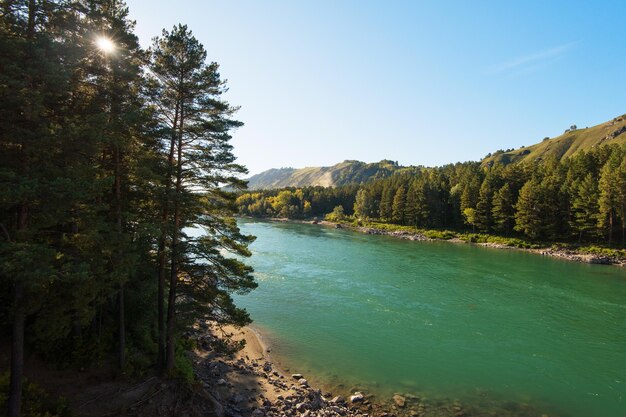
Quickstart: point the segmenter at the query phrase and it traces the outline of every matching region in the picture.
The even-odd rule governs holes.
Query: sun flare
[[[114,52],[116,48],[115,45],[111,39],[104,37],[98,37],[95,42],[97,47],[103,52],[106,53],[110,53]]]

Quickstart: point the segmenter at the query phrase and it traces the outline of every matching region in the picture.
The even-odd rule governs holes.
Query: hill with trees
[[[552,138],[546,137],[539,143],[517,149],[499,150],[486,156],[481,163],[485,165],[492,165],[498,163],[504,164],[545,160],[552,156],[558,159],[570,157],[582,151],[587,151],[593,148],[605,145],[614,144],[620,145],[626,143],[626,115],[622,115],[604,123],[591,127],[579,128],[575,124],[566,129],[562,135]]]
[[[332,188],[316,187],[293,187],[280,190],[253,191],[240,195],[236,200],[241,214],[259,217],[284,217],[298,219],[327,216],[330,220],[353,221],[357,223],[375,222],[379,225],[393,225],[424,229],[454,230],[470,233],[477,232],[524,239],[534,242],[564,242],[603,244],[624,246],[626,239],[626,145],[610,144],[581,150],[570,157],[559,159],[554,155],[521,164],[513,164],[470,162],[451,164],[440,167],[412,167],[385,178],[375,179],[363,184],[354,184]]]
[[[374,163],[368,163],[352,160],[347,160],[329,167],[283,168],[268,170],[250,177],[248,181],[248,188],[252,190],[273,189],[279,189],[289,187],[307,187],[311,186],[336,187],[351,184],[362,184],[372,180],[386,178],[395,173],[416,169],[416,167],[405,167],[398,165],[395,161],[384,160]],[[626,115],[622,115],[604,123],[591,127],[579,128],[573,125],[566,129],[562,135],[554,138],[545,138],[539,143],[517,149],[498,150],[488,155],[481,161],[482,165],[489,166],[500,164],[540,161],[552,158],[560,159],[570,157],[580,152],[606,145],[615,144],[620,145],[626,143]]]
[[[333,187],[351,184],[359,184],[374,179],[384,178],[404,169],[397,162],[386,160],[374,163],[366,163],[358,161],[348,160],[329,167],[310,167],[298,169],[292,168],[271,169],[248,178],[248,188],[253,190],[262,189],[275,189],[287,187],[299,187],[312,186]]]

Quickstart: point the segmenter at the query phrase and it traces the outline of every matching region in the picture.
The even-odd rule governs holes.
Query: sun
[[[106,53],[110,53],[114,52],[116,48],[114,43],[111,39],[104,37],[98,37],[95,42],[96,46],[103,52]]]

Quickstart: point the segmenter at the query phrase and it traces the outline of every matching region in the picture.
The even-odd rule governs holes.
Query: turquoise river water
[[[240,220],[241,230],[258,238],[251,246],[253,257],[247,261],[255,268],[259,289],[235,299],[249,311],[257,327],[272,349],[272,358],[283,367],[304,374],[312,382],[341,393],[357,387],[382,398],[389,398],[395,391],[425,397],[480,402],[498,401],[528,404],[545,415],[580,417],[626,417],[626,271],[618,267],[585,265],[512,250],[502,250],[445,242],[414,242],[311,225]]]

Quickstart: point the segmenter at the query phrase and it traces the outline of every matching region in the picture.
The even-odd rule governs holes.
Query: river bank
[[[271,346],[267,345],[258,330],[251,327],[238,328],[227,327],[222,330],[207,326],[206,331],[196,334],[198,347],[193,354],[195,374],[205,388],[215,398],[217,416],[243,417],[247,416],[258,417],[290,416],[307,417],[368,417],[477,417],[488,416],[513,417],[548,416],[528,404],[505,401],[495,401],[479,394],[474,401],[465,403],[457,399],[427,398],[417,393],[396,393],[385,399],[364,390],[341,393],[326,391],[309,383],[307,376],[290,369],[282,369],[271,358]],[[208,347],[213,340],[225,337],[235,341],[245,341],[245,347],[231,355],[219,353]]]
[[[267,416],[300,416],[304,417],[327,416],[364,416],[371,415],[382,416],[387,415],[381,406],[373,403],[364,394],[355,393],[350,399],[334,395],[311,386],[304,375],[279,368],[270,357],[271,348],[267,346],[257,331],[250,327],[239,328],[227,327],[221,329],[208,326],[194,336],[198,343],[198,347],[193,353],[194,370],[197,377],[220,405],[216,409],[217,416],[241,417],[246,416],[260,417]],[[242,349],[231,354],[221,353],[211,348],[214,341],[226,339],[235,342],[245,341]]]
[[[439,234],[446,237],[431,237],[422,232],[402,230],[385,229],[368,225],[369,226],[359,226],[351,223],[339,222],[332,222],[324,220],[300,220],[281,218],[260,219],[275,222],[286,222],[302,224],[311,224],[326,227],[344,229],[366,234],[375,235],[388,236],[400,239],[415,241],[444,241],[454,243],[474,244],[474,245],[497,249],[517,250],[581,263],[618,266],[622,267],[626,267],[626,257],[594,253],[582,252],[573,248],[554,245],[528,248],[509,245],[500,243],[488,242],[474,242],[470,239],[462,239],[460,234],[445,234],[447,232],[431,231],[433,236]]]

